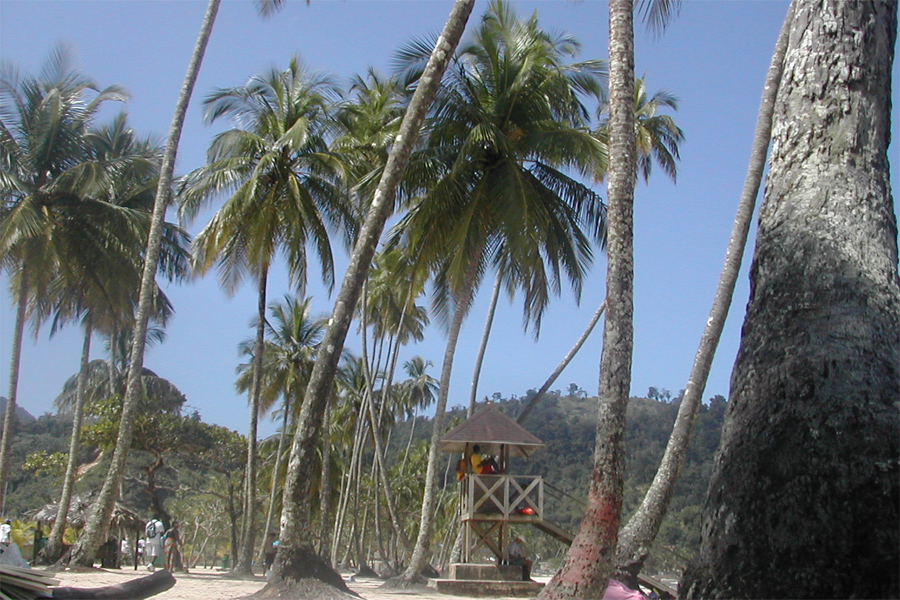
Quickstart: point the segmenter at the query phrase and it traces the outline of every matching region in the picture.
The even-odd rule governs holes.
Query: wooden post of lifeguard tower
[[[492,406],[488,406],[448,433],[441,439],[441,449],[464,456],[469,467],[459,483],[459,524],[463,529],[462,563],[450,564],[449,579],[432,580],[429,584],[440,591],[465,592],[467,586],[476,587],[480,595],[490,594],[493,587],[499,595],[535,595],[542,585],[532,581],[522,581],[522,567],[503,564],[508,560],[509,528],[510,524],[531,524],[543,529],[553,526],[544,521],[544,490],[542,477],[517,475],[509,471],[509,459],[513,457],[527,458],[544,445],[542,441]],[[498,473],[478,474],[472,472],[470,458],[476,445],[482,454],[494,456],[500,468]],[[478,561],[478,555],[493,554],[491,562]]]

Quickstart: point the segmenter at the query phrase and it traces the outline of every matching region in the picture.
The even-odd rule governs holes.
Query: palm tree
[[[658,163],[674,183],[677,177],[677,162],[679,158],[679,147],[684,138],[683,133],[671,116],[658,114],[664,106],[676,111],[678,107],[678,98],[666,91],[658,91],[651,97],[647,96],[645,78],[635,80],[635,133],[638,169],[644,180],[648,183],[654,161]],[[590,334],[606,308],[606,299],[595,312],[581,336],[534,396],[529,401],[517,418],[517,422],[522,423],[578,352]],[[600,105],[600,124],[597,131],[598,137],[605,142],[609,140],[609,102],[605,101]]]
[[[579,531],[570,548],[563,566],[541,592],[540,597],[548,599],[601,597],[608,584],[617,543],[624,484],[625,449],[624,444],[625,415],[630,392],[633,337],[633,200],[638,168],[635,128],[635,97],[633,0],[610,0],[609,69],[609,148],[606,324],[601,357],[599,387],[599,410],[594,458],[594,473],[588,495],[588,506]],[[678,4],[678,0],[647,0],[645,14],[651,26],[661,31]]]
[[[139,226],[130,228],[107,225],[108,232],[98,229],[81,228],[84,243],[70,250],[50,288],[49,301],[38,302],[38,311],[50,307],[55,313],[51,335],[66,321],[82,320],[85,332],[80,371],[77,380],[68,462],[59,503],[59,512],[44,549],[44,560],[54,561],[60,556],[69,505],[74,485],[80,434],[89,374],[90,341],[94,331],[113,331],[132,319],[142,260],[142,252],[149,224],[149,209],[152,205],[152,186],[155,182],[159,151],[147,140],[138,140],[127,126],[125,115],[121,114],[110,124],[90,133],[86,138],[90,160],[107,168],[101,185],[92,191],[94,199],[110,205],[109,211],[118,215],[120,221],[134,221]],[[170,278],[182,275],[187,267],[187,236],[171,224],[166,234],[163,265]],[[173,310],[165,295],[156,288],[157,319],[162,325]]]
[[[404,401],[404,406],[407,416],[412,420],[409,437],[401,464],[406,464],[413,439],[418,412],[425,409],[433,403],[439,387],[439,382],[427,373],[427,369],[432,366],[432,361],[416,356],[404,363],[404,370],[408,378],[402,384],[400,393]]]
[[[324,282],[332,286],[334,274],[329,229],[342,227],[351,232],[352,215],[338,182],[339,164],[327,147],[325,137],[328,112],[338,92],[329,78],[307,72],[296,56],[285,71],[273,70],[252,78],[246,86],[217,90],[204,101],[207,122],[229,117],[239,126],[216,136],[209,150],[209,164],[187,175],[179,186],[180,215],[191,220],[205,203],[219,195],[228,195],[224,204],[194,241],[195,266],[200,274],[218,264],[220,280],[227,291],[232,291],[247,273],[257,280],[258,300],[253,375],[250,399],[250,422],[242,551],[235,569],[241,573],[250,573],[252,557],[257,424],[262,390],[267,275],[279,249],[286,260],[291,280],[303,290],[308,275],[307,245],[312,245],[319,257]]]
[[[92,564],[95,551],[106,537],[111,516],[124,472],[126,460],[130,449],[140,393],[139,386],[148,325],[150,316],[164,230],[163,223],[166,211],[170,203],[177,150],[188,106],[221,0],[209,0],[207,8],[176,105],[162,160],[156,191],[135,319],[134,336],[130,353],[126,392],[121,417],[119,435],[111,464],[99,496],[81,537],[72,550],[69,561],[84,565]]]
[[[671,435],[659,468],[638,509],[621,532],[617,550],[616,562],[618,570],[635,578],[640,572],[653,544],[667,510],[675,485],[685,461],[693,427],[700,407],[708,376],[729,309],[740,268],[765,164],[771,133],[774,106],[782,75],[784,59],[793,18],[793,7],[792,3],[777,42],[769,68],[760,107],[749,167],[718,285],[708,321],[704,329]]]
[[[261,394],[260,413],[265,415],[277,397],[283,398],[282,423],[273,471],[264,533],[269,533],[275,508],[277,484],[280,477],[282,458],[291,418],[299,411],[317,350],[327,322],[324,316],[313,318],[311,314],[312,297],[301,301],[286,295],[281,302],[274,302],[269,305],[271,317],[265,324],[267,338],[263,348],[263,390]],[[252,387],[253,371],[250,365],[242,365],[239,369],[240,377],[237,383],[238,391],[247,392]],[[255,340],[245,340],[241,345],[242,354],[252,356]],[[266,534],[259,553],[264,554]]]
[[[504,2],[493,2],[470,43],[461,48],[438,96],[428,130],[428,140],[409,175],[413,184],[421,186],[423,194],[398,227],[412,254],[420,257],[435,270],[435,311],[450,322],[437,403],[418,540],[403,580],[412,581],[423,567],[432,527],[437,456],[458,334],[484,272],[493,264],[525,291],[525,319],[538,327],[552,290],[559,294],[564,275],[579,292],[581,279],[592,257],[590,234],[598,241],[602,238],[603,204],[593,190],[561,171],[567,167],[594,178],[604,171],[605,155],[602,145],[587,128],[588,112],[580,99],[600,96],[602,68],[598,61],[570,64],[564,61],[578,51],[578,42],[567,36],[552,37],[538,27],[536,16],[521,21]],[[403,52],[413,74],[423,58],[419,43]]]
[[[700,547],[679,588],[692,598],[804,597],[900,598],[900,476],[900,285],[895,205],[890,186],[891,88],[898,15],[896,3],[854,3],[827,5],[798,0],[794,6],[781,86],[777,95],[772,128],[772,148],[750,277],[751,289],[731,381],[730,397],[703,511]],[[778,563],[778,577],[763,584],[757,578]]]
[[[285,490],[279,552],[275,562],[273,582],[277,584],[287,578],[296,580],[310,575],[345,588],[338,573],[323,574],[323,563],[316,555],[312,545],[313,533],[310,522],[311,504],[308,492],[312,474],[312,460],[315,455],[326,405],[333,392],[333,385],[344,343],[373,257],[387,219],[391,214],[397,189],[405,171],[427,111],[439,87],[442,75],[462,34],[475,0],[456,0],[447,22],[409,105],[363,224],[331,316],[331,323],[321,345],[306,394],[292,448]]]
[[[21,75],[12,65],[4,63],[0,75],[0,97],[2,101],[0,132],[0,231],[0,263],[10,275],[10,285],[17,304],[7,408],[0,443],[0,506],[4,500],[8,469],[9,449],[12,441],[22,337],[29,301],[42,298],[66,255],[86,239],[84,226],[94,235],[101,226],[101,215],[105,226],[112,215],[98,202],[87,199],[82,193],[100,178],[101,165],[92,162],[87,153],[85,140],[90,124],[102,105],[109,100],[125,100],[125,94],[115,85],[101,90],[74,69],[64,48],[54,49],[39,77]]]

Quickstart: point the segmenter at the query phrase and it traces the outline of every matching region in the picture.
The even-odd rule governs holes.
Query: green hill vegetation
[[[146,517],[161,511],[184,522],[187,532],[195,538],[193,559],[207,561],[230,554],[240,518],[239,497],[241,482],[242,443],[238,434],[203,423],[195,413],[168,424],[164,434],[152,432],[147,426],[140,443],[133,450],[123,491],[123,502]],[[578,529],[593,462],[597,400],[572,386],[569,393],[549,392],[523,425],[547,445],[529,460],[513,459],[509,472],[544,476],[547,486],[547,519],[574,533]],[[699,542],[699,516],[726,406],[725,398],[718,395],[701,408],[686,465],[648,566],[652,572],[674,572],[681,568]],[[71,416],[44,414],[32,422],[21,423],[13,447],[13,466],[6,514],[24,521],[26,512],[57,500],[64,463],[56,459],[67,450]],[[626,516],[635,510],[655,473],[680,404],[680,396],[650,392],[655,398],[632,398],[629,405],[627,437],[627,476],[624,501]],[[421,479],[432,420],[426,416],[399,420],[391,433],[388,453],[400,505],[404,506],[407,527],[417,527],[416,504],[420,501]],[[95,417],[86,437],[98,445],[85,445],[79,458],[81,466],[76,492],[83,494],[99,488],[107,466],[105,420]],[[544,569],[556,568],[566,549],[561,543],[537,531],[525,532],[529,547]],[[264,440],[260,450],[265,464],[258,494],[267,494],[278,439]],[[530,389],[524,397],[494,395],[493,404],[514,419],[536,391]],[[451,493],[456,480],[451,465],[458,457],[448,454],[445,485]],[[465,408],[455,407],[448,413],[448,428],[465,420]],[[436,534],[436,540],[451,540],[448,518]],[[178,440],[180,435],[184,441],[164,444],[153,439]],[[455,509],[449,504],[446,513],[451,516]]]

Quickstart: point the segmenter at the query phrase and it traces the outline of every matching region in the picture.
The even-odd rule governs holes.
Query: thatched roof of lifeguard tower
[[[482,453],[499,454],[505,445],[509,456],[527,458],[545,444],[538,438],[493,406],[487,406],[477,412],[470,418],[443,436],[440,447],[445,452],[466,452],[475,444],[480,444]]]

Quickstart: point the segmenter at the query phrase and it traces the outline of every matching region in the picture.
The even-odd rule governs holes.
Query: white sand
[[[165,592],[152,597],[152,600],[231,600],[245,597],[261,589],[265,584],[263,577],[257,577],[253,580],[244,580],[231,577],[226,572],[215,569],[197,568],[186,574],[176,574],[176,583],[174,587]],[[417,586],[407,589],[381,588],[383,581],[369,578],[359,578],[353,582],[348,582],[348,587],[367,600],[467,600],[467,597],[441,594],[425,586]],[[95,569],[88,571],[63,571],[52,574],[54,578],[60,581],[61,586],[85,588],[101,587],[124,582],[150,574],[146,569],[134,570],[132,566],[118,570]],[[501,598],[493,600],[510,600]]]

